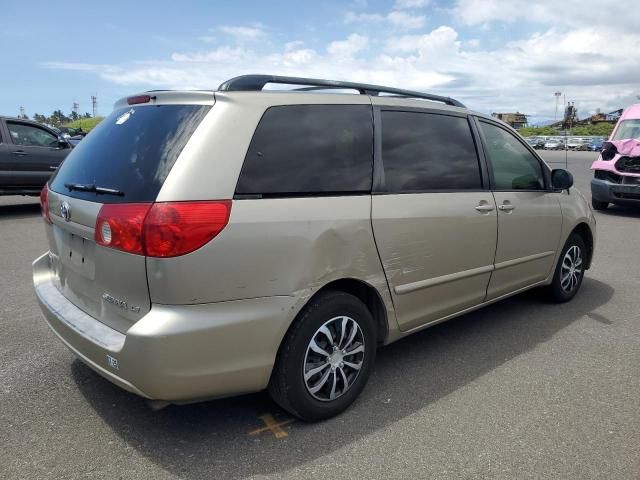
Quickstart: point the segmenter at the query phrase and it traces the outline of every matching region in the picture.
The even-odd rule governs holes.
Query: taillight
[[[155,257],[174,257],[189,253],[203,246],[221,232],[228,222],[231,208],[231,200],[215,201],[177,202],[128,204],[104,204],[99,213],[95,229],[95,240],[100,245],[125,251],[130,253]]]
[[[46,184],[41,191],[40,195],[40,199],[41,213],[43,219],[46,223],[50,224],[52,223],[49,212],[48,191],[49,193],[48,184]]]
[[[144,255],[143,238],[143,222],[152,204],[148,203],[141,203],[137,204],[106,204],[101,207],[97,218],[94,237],[98,244],[104,246],[124,251],[130,253]]]
[[[231,201],[178,202],[158,203],[154,204],[149,212],[144,223],[144,240],[147,257],[173,257],[183,255],[196,250],[206,244],[222,231],[228,222],[231,208]]]

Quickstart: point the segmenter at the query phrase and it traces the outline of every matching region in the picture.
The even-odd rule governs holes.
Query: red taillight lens
[[[96,242],[100,245],[125,251],[130,253],[155,257],[174,257],[189,253],[203,246],[221,232],[228,222],[231,208],[231,201],[211,201],[123,204],[104,204],[98,215],[94,235]]]
[[[152,257],[174,257],[189,253],[203,246],[219,234],[228,223],[231,207],[231,201],[223,201],[181,202],[155,203],[150,210],[144,223],[144,239],[146,255]]]
[[[40,199],[41,213],[43,219],[46,223],[51,224],[52,222],[50,218],[49,210],[48,195],[49,190],[48,188],[48,184],[46,184],[41,191],[40,195]]]
[[[142,203],[138,204],[106,204],[101,207],[97,220],[94,237],[97,243],[100,245],[124,251],[130,253],[144,255],[143,234],[143,223],[146,216],[150,209],[152,204],[148,203]]]

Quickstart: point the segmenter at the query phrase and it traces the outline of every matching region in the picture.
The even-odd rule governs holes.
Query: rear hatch
[[[145,101],[145,104],[117,104],[114,112],[102,121],[69,155],[49,183],[48,206],[52,225],[47,231],[55,282],[64,296],[79,308],[108,326],[123,332],[151,309],[144,255],[131,253],[99,245],[95,239],[96,222],[102,208],[114,204],[150,204],[154,202],[173,165],[197,127],[210,109],[215,97],[209,93],[208,104],[161,102],[162,94],[152,97],[136,97],[136,101]]]

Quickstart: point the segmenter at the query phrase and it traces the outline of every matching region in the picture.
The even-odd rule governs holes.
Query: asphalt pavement
[[[0,479],[82,478],[165,479],[306,478],[331,479],[459,478],[640,479],[640,211],[614,207],[596,214],[598,238],[594,261],[576,298],[568,304],[550,305],[536,292],[526,293],[419,333],[379,351],[375,372],[360,399],[344,415],[315,425],[293,421],[262,394],[152,411],[142,399],[118,389],[78,361],[51,333],[40,315],[31,284],[31,261],[47,249],[37,199],[0,196]],[[579,189],[589,197],[589,167],[596,154],[571,151],[567,161]],[[564,166],[564,152],[541,152],[554,167]]]

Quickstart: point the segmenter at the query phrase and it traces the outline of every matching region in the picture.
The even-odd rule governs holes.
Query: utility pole
[[[92,108],[92,116],[95,117],[96,117],[97,113],[97,96],[93,95],[91,96]]]
[[[25,118],[25,108],[22,106],[20,106],[20,118]]]
[[[76,115],[77,118],[79,107],[79,103],[74,101],[72,105],[72,110]]]
[[[559,97],[560,97],[562,93],[560,92],[556,92],[554,93],[555,99],[555,108],[554,123],[557,123],[557,117],[558,109]]]

